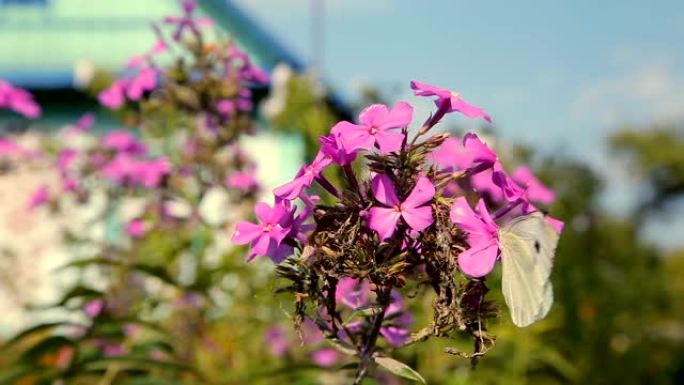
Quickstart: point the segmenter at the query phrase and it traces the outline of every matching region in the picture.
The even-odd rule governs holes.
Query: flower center
[[[378,131],[376,127],[375,126],[371,126],[369,132],[371,135],[375,135],[377,132]]]
[[[271,224],[267,224],[263,226],[263,232],[270,232],[272,229],[273,225]]]
[[[401,213],[402,212],[402,208],[401,204],[398,204],[394,206],[394,210],[397,212]]]

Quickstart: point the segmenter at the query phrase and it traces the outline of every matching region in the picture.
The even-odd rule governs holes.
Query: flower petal
[[[417,180],[415,185],[409,195],[402,204],[402,208],[414,208],[422,205],[432,200],[434,196],[436,191],[434,186],[430,179],[426,177],[421,175]]]
[[[398,102],[387,115],[383,117],[379,116],[375,121],[375,127],[379,130],[384,131],[389,129],[406,127],[411,123],[413,112],[413,107],[409,104],[405,102]]]
[[[372,181],[372,190],[376,199],[383,204],[390,207],[398,205],[400,202],[396,194],[395,188],[391,180],[387,175],[383,174],[377,174]]]
[[[391,237],[396,229],[397,223],[401,215],[401,214],[393,208],[372,207],[369,211],[369,215],[368,226],[377,232],[382,240]]]
[[[491,272],[495,264],[499,251],[498,245],[495,240],[488,242],[483,242],[462,252],[458,257],[458,263],[462,272],[467,275],[473,277],[481,277]]]
[[[366,126],[377,127],[379,126],[378,122],[380,122],[388,116],[390,112],[386,106],[382,104],[374,104],[369,106],[362,111],[359,116],[359,120],[362,124]]]
[[[402,211],[402,216],[408,225],[413,229],[417,231],[421,231],[430,226],[434,221],[431,206],[422,206],[424,207],[412,208],[404,208]]]
[[[391,152],[397,152],[401,150],[401,147],[405,138],[404,134],[396,132],[377,131],[375,135],[374,134],[375,141],[380,149],[380,154],[387,154]]]

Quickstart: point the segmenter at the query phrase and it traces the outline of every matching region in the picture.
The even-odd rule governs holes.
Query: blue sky
[[[516,1],[404,0],[326,0],[324,73],[330,83],[345,95],[352,97],[362,82],[397,91],[397,97],[412,100],[407,83],[415,79],[454,89],[470,101],[487,109],[494,118],[497,133],[503,140],[523,142],[545,152],[565,154],[587,160],[610,178],[608,207],[619,211],[629,207],[635,196],[621,192],[633,183],[627,169],[605,151],[605,137],[624,124],[638,125],[650,122],[684,121],[684,1],[598,1],[520,0]],[[306,59],[311,57],[310,0],[234,0],[260,21],[298,55]],[[662,218],[659,226],[665,228],[669,218]]]

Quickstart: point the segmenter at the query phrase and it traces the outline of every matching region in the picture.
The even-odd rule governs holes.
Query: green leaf
[[[79,323],[64,321],[59,321],[57,322],[52,322],[39,324],[24,330],[10,339],[2,346],[3,350],[7,349],[11,347],[23,339],[34,334],[39,333],[46,332],[60,326],[85,326]]]
[[[382,307],[377,304],[369,304],[357,308],[350,314],[344,322],[344,325],[348,325],[351,322],[356,318],[361,316],[366,317],[374,315],[379,313],[382,311]]]
[[[424,378],[417,372],[413,369],[407,365],[399,361],[389,357],[381,356],[375,356],[374,359],[376,363],[389,371],[394,374],[400,377],[404,378],[409,379],[422,384],[426,384]]]

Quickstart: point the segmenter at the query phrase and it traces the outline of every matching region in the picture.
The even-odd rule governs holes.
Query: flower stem
[[[360,385],[368,373],[368,371],[373,361],[373,355],[377,341],[384,319],[387,307],[388,307],[391,299],[390,292],[391,288],[389,286],[378,292],[378,303],[382,310],[374,315],[371,329],[367,339],[360,353],[361,360],[358,367],[354,383],[354,385]]]

